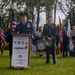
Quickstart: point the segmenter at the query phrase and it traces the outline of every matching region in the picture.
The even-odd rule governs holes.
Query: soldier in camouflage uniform
[[[46,51],[46,63],[48,64],[50,61],[50,51],[52,51],[53,63],[54,64],[56,64],[56,26],[53,22],[52,24],[52,17],[50,16],[48,16],[47,21],[48,19],[48,23],[44,25],[43,30],[43,36],[46,42],[45,41]]]

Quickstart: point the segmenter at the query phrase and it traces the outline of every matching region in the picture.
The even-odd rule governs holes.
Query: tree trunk
[[[55,0],[54,9],[54,23],[56,23],[56,15],[57,3],[58,0]]]
[[[38,31],[39,24],[39,20],[40,16],[39,8],[37,8],[37,22],[36,31]]]
[[[54,6],[54,23],[56,23],[56,3]]]
[[[50,16],[52,17],[52,22],[53,20],[53,10],[46,10],[46,23],[47,21],[47,17]]]
[[[37,9],[36,7],[37,11],[37,22],[36,31],[38,31],[39,24],[40,14],[40,0],[38,0],[37,5]]]

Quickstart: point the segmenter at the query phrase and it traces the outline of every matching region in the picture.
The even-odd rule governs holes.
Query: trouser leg
[[[64,52],[65,54],[63,55],[67,57],[68,55],[68,44],[66,43],[64,43]]]
[[[49,63],[50,59],[50,47],[47,47],[46,45],[46,63]]]
[[[54,65],[56,62],[56,49],[55,44],[52,44],[51,51],[52,49],[52,53],[53,63]]]
[[[65,52],[64,50],[62,55],[63,55],[64,58],[65,54]]]

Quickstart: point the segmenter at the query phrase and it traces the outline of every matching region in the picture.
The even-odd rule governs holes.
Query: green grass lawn
[[[13,69],[9,69],[10,62],[9,58],[10,60],[9,56],[9,52],[8,51],[4,51],[4,52],[3,56],[0,56],[0,75],[75,75],[75,57],[71,57],[65,58],[60,57],[60,55],[57,56],[57,65],[53,65],[52,60],[52,56],[51,59],[50,64],[45,64],[45,59],[46,61],[45,55],[42,57],[37,57],[37,55],[31,52],[30,68],[29,70],[23,70]]]

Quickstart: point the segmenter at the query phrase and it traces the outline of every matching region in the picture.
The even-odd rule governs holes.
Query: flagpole
[[[11,0],[11,15],[14,9],[14,0]],[[11,31],[4,37],[6,38],[11,32]],[[11,24],[12,26],[12,22],[11,20]],[[12,18],[12,17],[11,16],[11,18]]]
[[[14,10],[14,0],[12,0],[11,11],[12,14]],[[13,16],[12,17],[13,19]],[[12,23],[11,24],[12,26]]]
[[[14,6],[14,1],[12,0],[11,5],[11,14],[13,12]],[[12,55],[10,55],[10,67],[8,68],[11,68],[11,65]],[[9,33],[12,32],[11,30]],[[10,51],[12,51],[11,49]],[[11,20],[11,22],[12,22],[12,21]],[[12,23],[11,24],[12,26]]]
[[[1,50],[1,57],[3,53],[2,50],[1,48]],[[0,37],[0,46],[1,44],[1,36]],[[0,21],[1,19],[1,11],[0,13]],[[0,33],[1,34],[1,31]]]

